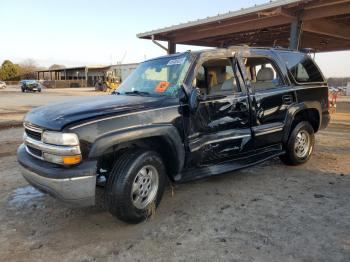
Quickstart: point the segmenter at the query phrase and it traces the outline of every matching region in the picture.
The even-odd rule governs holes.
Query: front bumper
[[[96,174],[96,161],[87,161],[83,162],[77,166],[71,167],[63,167],[40,160],[33,157],[27,153],[23,144],[18,148],[17,157],[20,164],[23,177],[34,187],[63,201],[70,204],[82,206],[89,206],[95,204]]]

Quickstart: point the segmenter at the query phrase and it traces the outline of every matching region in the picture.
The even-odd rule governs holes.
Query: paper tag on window
[[[166,91],[170,84],[170,83],[166,81],[163,81],[161,82],[156,86],[154,90],[156,91],[154,92],[161,93],[162,93]]]
[[[180,65],[184,63],[186,59],[185,57],[181,58],[175,59],[170,60],[167,64],[167,66],[174,65]]]

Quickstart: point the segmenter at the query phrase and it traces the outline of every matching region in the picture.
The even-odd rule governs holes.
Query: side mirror
[[[200,92],[199,88],[194,87],[191,91],[190,97],[189,100],[189,104],[191,112],[194,113],[197,111],[199,105],[200,99]]]

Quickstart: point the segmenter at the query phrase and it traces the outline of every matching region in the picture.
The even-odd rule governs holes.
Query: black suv
[[[161,200],[166,182],[179,183],[238,170],[278,156],[287,165],[296,165],[304,163],[309,159],[314,147],[314,134],[329,123],[327,84],[319,69],[309,55],[299,52],[281,49],[238,47],[231,47],[226,49],[207,50],[170,55],[142,62],[114,94],[98,98],[94,97],[36,108],[26,115],[24,125],[25,129],[24,142],[19,148],[17,155],[23,171],[23,175],[33,186],[67,202],[85,205],[94,204],[96,185],[105,186],[107,204],[112,214],[129,223],[138,223],[148,217]]]

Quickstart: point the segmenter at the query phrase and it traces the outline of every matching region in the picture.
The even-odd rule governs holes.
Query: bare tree
[[[37,63],[35,60],[31,59],[26,59],[19,64],[19,74],[22,79],[35,79],[36,77],[36,71],[40,69],[37,65]]]
[[[62,69],[67,68],[63,65],[58,64],[54,64],[50,66],[49,69],[49,70]]]

